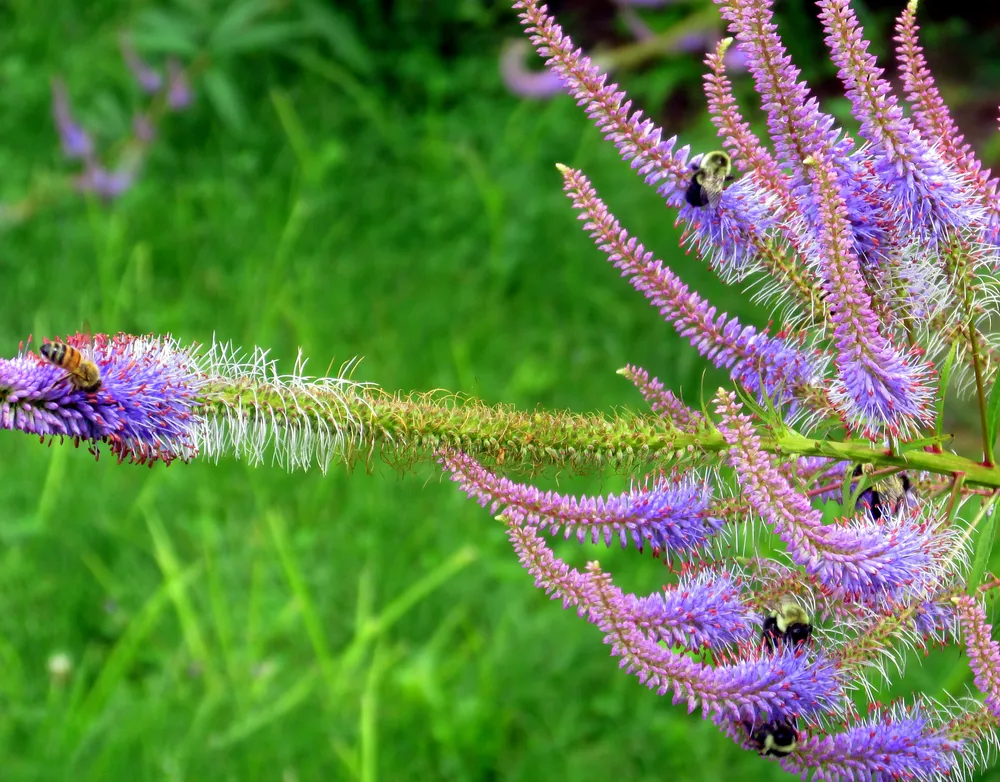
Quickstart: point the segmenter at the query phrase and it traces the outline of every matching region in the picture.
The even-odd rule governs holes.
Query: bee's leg
[[[881,520],[883,513],[883,501],[879,492],[873,489],[871,496],[871,513],[874,520],[877,521]]]
[[[64,381],[68,381],[72,387],[72,376],[73,376],[71,372],[67,372],[64,376],[58,378],[51,384],[42,390],[42,392],[46,392],[51,390]]]

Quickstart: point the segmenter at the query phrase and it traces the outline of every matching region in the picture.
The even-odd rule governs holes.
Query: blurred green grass
[[[399,476],[378,465],[371,474],[287,474],[228,461],[144,470],[10,433],[0,437],[0,771],[1,779],[547,780],[783,778],[779,771],[619,672],[596,630],[544,598],[514,559],[500,526],[427,467]],[[437,58],[419,47],[417,16],[391,80],[377,63],[366,77],[320,46],[248,56],[231,72],[243,119],[235,126],[202,91],[193,110],[169,122],[136,189],[110,207],[82,200],[58,202],[3,235],[0,341],[9,356],[22,338],[75,332],[86,317],[97,331],[172,333],[180,339],[262,345],[289,368],[300,346],[317,374],[357,354],[365,357],[355,376],[393,390],[444,388],[518,406],[600,410],[642,402],[615,370],[629,362],[645,366],[694,403],[720,382],[604,260],[580,229],[553,164],[582,166],[624,224],[717,305],[760,325],[767,318],[678,249],[672,214],[622,165],[569,99],[523,103],[503,91],[490,46]],[[14,201],[61,165],[49,112],[49,78],[64,73],[84,118],[111,130],[126,83],[113,36],[155,5],[105,1],[83,5],[14,2],[0,31],[2,198]],[[616,552],[559,544],[558,551],[577,564],[598,556],[630,588],[652,591],[665,579],[657,564]],[[621,490],[622,478],[600,477],[559,483],[580,493]],[[684,131],[695,148],[712,142],[708,123]],[[73,661],[68,677],[51,674],[48,661],[63,652]]]

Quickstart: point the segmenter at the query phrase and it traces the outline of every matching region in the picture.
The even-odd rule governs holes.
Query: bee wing
[[[80,335],[84,343],[89,346],[94,346],[94,339],[91,325],[88,319],[84,319],[81,328]]]
[[[714,209],[714,208],[718,207],[724,192],[722,187],[708,189],[703,187],[703,193],[709,206]]]

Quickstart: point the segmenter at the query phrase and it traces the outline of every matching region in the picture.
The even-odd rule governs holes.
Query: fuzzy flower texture
[[[317,464],[324,472],[332,461],[345,458],[368,435],[358,413],[368,414],[370,405],[361,393],[367,386],[342,378],[312,378],[304,375],[305,361],[300,358],[291,374],[280,374],[265,350],[257,349],[248,355],[228,344],[183,346],[170,336],[76,335],[43,343],[36,352],[25,348],[14,359],[0,359],[0,429],[15,430],[38,436],[43,442],[66,439],[87,444],[97,458],[105,445],[120,461],[149,465],[231,455],[257,465],[270,456],[271,462],[287,469],[304,469]]]
[[[287,469],[368,460],[376,453],[397,465],[434,459],[463,491],[503,522],[515,553],[541,590],[597,627],[620,666],[656,693],[699,713],[741,748],[812,780],[928,780],[967,776],[996,750],[1000,709],[1000,651],[982,603],[1000,583],[987,573],[1000,480],[993,449],[1000,427],[994,378],[1000,346],[988,328],[1000,298],[995,280],[1000,236],[1000,196],[941,101],[918,41],[915,0],[896,21],[899,97],[872,55],[849,0],[819,0],[819,18],[856,122],[856,138],[822,111],[782,45],[769,0],[715,0],[730,34],[707,59],[706,96],[721,141],[694,154],[642,115],[535,0],[515,3],[530,41],[553,74],[683,226],[686,245],[730,284],[743,286],[774,308],[775,330],[760,330],[718,310],[623,228],[583,172],[558,165],[570,203],[600,251],[701,355],[730,374],[732,384],[695,411],[642,367],[622,368],[651,411],[604,416],[491,407],[468,399],[386,393],[346,377],[309,378],[300,359],[291,374],[279,374],[264,350],[245,355],[228,345],[182,347],[170,337],[74,336],[0,362],[0,428],[108,447],[119,459],[143,463],[229,454],[260,464],[267,456]],[[666,585],[652,594],[628,594],[597,561],[578,568],[558,558],[547,538],[560,535],[590,546],[619,546],[662,562]],[[974,689],[882,702],[917,650],[960,644]],[[576,497],[514,481],[501,471],[535,472],[548,466],[567,474],[614,468],[636,474],[628,491],[601,497]],[[944,402],[978,406],[983,459],[945,451]],[[767,138],[758,137],[742,115],[726,69],[734,54],[761,99]],[[89,138],[66,125],[66,150],[84,159],[92,150]],[[161,82],[133,63],[151,90]]]
[[[503,521],[514,549],[539,588],[599,628],[619,664],[651,689],[714,721],[727,737],[796,775],[818,780],[935,779],[967,775],[995,749],[1000,706],[1000,655],[978,598],[998,586],[969,573],[977,527],[991,514],[1000,485],[992,456],[997,427],[987,407],[998,345],[987,327],[995,309],[1000,207],[996,181],[982,170],[940,98],[918,42],[915,0],[900,14],[896,30],[902,97],[878,65],[848,0],[818,0],[819,18],[857,124],[852,135],[821,110],[783,46],[768,0],[715,0],[731,35],[706,60],[705,96],[721,141],[695,153],[661,131],[566,35],[546,7],[533,0],[515,2],[529,39],[549,69],[626,161],[674,212],[689,247],[727,282],[751,288],[776,310],[777,331],[761,331],[717,310],[623,228],[584,173],[558,164],[568,197],[598,249],[696,350],[731,375],[735,390],[720,390],[702,414],[693,410],[638,366],[622,369],[651,407],[671,447],[652,473],[619,496],[575,497],[512,481],[467,448],[441,448],[438,461],[460,488]],[[666,587],[651,595],[627,594],[596,561],[579,570],[556,557],[545,536],[560,534],[589,544],[618,545],[661,558],[669,567]],[[893,684],[917,649],[962,642],[980,695],[916,693],[910,700],[880,704],[880,689]],[[935,441],[943,397],[978,397],[983,436],[982,485],[974,488]],[[738,107],[726,67],[735,50],[760,96],[768,138],[757,136]],[[904,469],[918,454],[942,458],[929,469]]]

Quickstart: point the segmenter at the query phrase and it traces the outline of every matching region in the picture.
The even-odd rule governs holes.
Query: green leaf
[[[138,50],[144,53],[173,54],[191,58],[198,54],[200,34],[198,26],[182,16],[157,10],[144,11],[137,19],[135,26],[130,34],[130,38]]]
[[[856,506],[857,500],[862,492],[869,487],[870,483],[868,476],[863,473],[857,476],[854,475],[854,470],[858,463],[852,462],[849,467],[844,473],[842,492],[842,504],[848,517],[853,516]],[[852,492],[850,486],[857,479],[857,484]]]
[[[899,443],[897,449],[900,454],[915,450],[921,450],[930,445],[940,445],[954,436],[950,434],[940,434],[908,441],[904,443]]]
[[[374,70],[371,56],[348,18],[344,15],[333,10],[330,3],[321,3],[314,0],[299,0],[299,5],[304,21],[310,29],[311,33],[324,41],[329,47],[330,51],[336,59],[354,71],[363,75],[369,75]]]
[[[270,92],[271,101],[287,139],[298,161],[299,166],[307,175],[311,167],[312,159],[311,145],[308,136],[294,107],[286,92],[273,87]]]
[[[270,0],[237,0],[228,7],[211,33],[208,46],[211,51],[217,52],[224,48],[228,39],[237,39],[248,30],[253,28],[256,20],[275,12],[275,4]]]
[[[223,38],[217,38],[213,35],[210,45],[210,50],[213,55],[220,57],[246,53],[273,50],[279,50],[291,42],[308,36],[308,30],[299,22],[274,21],[261,23],[241,29]]]
[[[998,430],[1000,427],[1000,385],[995,380],[989,392],[986,414],[986,420],[987,428],[986,433],[987,443],[983,446],[991,446],[996,443]]]
[[[234,132],[241,133],[246,126],[246,112],[243,101],[226,74],[217,68],[213,68],[206,71],[203,77],[203,83],[207,97],[221,120]]]
[[[985,523],[980,527],[978,536],[975,545],[973,563],[968,582],[968,594],[972,595],[982,582],[991,558],[995,539],[996,525],[996,509],[992,508],[985,519]]]
[[[935,430],[937,435],[941,437],[944,418],[944,410],[947,393],[947,389],[952,371],[958,348],[958,339],[953,343],[942,369],[939,383],[940,393],[935,406]]]

